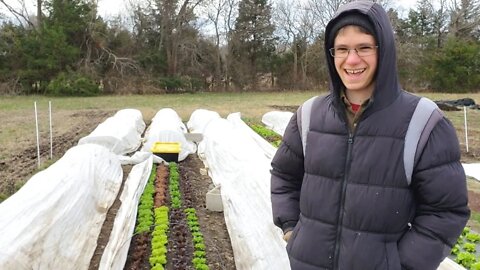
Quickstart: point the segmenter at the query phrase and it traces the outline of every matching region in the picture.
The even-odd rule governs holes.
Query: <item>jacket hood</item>
[[[393,30],[388,16],[384,9],[379,4],[368,1],[354,1],[340,7],[332,19],[326,26],[325,39],[325,53],[328,66],[330,81],[330,89],[335,104],[340,104],[340,91],[345,88],[335,68],[334,60],[329,53],[328,49],[333,47],[334,39],[328,37],[332,36],[332,30],[339,19],[348,14],[355,13],[362,14],[368,18],[373,25],[378,48],[378,63],[375,78],[375,83],[373,95],[370,101],[369,107],[364,114],[370,114],[387,106],[393,102],[399,94],[401,89],[398,78],[397,69],[395,40]]]

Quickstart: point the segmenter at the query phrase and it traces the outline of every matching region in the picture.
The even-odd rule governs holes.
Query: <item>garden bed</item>
[[[192,210],[185,209],[193,209],[198,220],[199,230],[203,236],[206,264],[209,269],[235,269],[235,264],[229,236],[225,224],[223,213],[211,212],[205,208],[205,195],[208,191],[211,181],[209,177],[201,174],[199,169],[203,168],[203,164],[196,155],[189,155],[186,159],[178,164],[178,180],[180,199],[180,204],[173,208],[179,202],[172,199],[172,188],[169,184],[171,175],[168,168],[164,165],[158,165],[155,171],[155,190],[150,194],[155,209],[165,205],[169,210],[169,223],[168,240],[165,269],[196,269],[193,264],[195,249],[194,239],[188,221],[188,217]],[[156,225],[144,232],[138,232],[138,225],[132,238],[125,269],[153,269],[150,262],[152,246],[152,233]],[[99,239],[105,238],[110,232],[104,228],[111,228],[114,219],[107,218],[104,225]],[[98,260],[102,256],[98,247],[92,260],[90,269],[98,269]],[[115,213],[120,205],[115,202],[109,212]],[[149,192],[147,187],[144,193]],[[139,205],[139,216],[141,209]],[[99,246],[103,246],[99,241]]]

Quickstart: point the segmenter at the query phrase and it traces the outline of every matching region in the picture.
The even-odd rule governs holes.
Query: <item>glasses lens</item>
[[[333,57],[339,58],[343,58],[347,57],[352,50],[356,52],[358,56],[362,57],[365,56],[373,55],[378,47],[379,46],[360,46],[362,47],[354,48],[353,49],[338,47],[340,48],[333,48],[329,49],[330,53]]]
[[[356,48],[357,54],[360,56],[367,56],[371,55],[375,53],[375,46],[364,46]]]

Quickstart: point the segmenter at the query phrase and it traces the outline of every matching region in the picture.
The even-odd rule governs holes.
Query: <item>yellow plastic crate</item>
[[[178,162],[178,158],[181,148],[181,146],[179,142],[156,142],[152,145],[151,152],[154,154],[160,157],[166,161],[169,162]]]

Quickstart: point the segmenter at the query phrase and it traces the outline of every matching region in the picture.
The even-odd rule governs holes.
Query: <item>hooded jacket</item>
[[[314,101],[304,154],[295,113],[287,127],[282,142],[272,161],[271,196],[274,223],[285,231],[294,229],[287,245],[287,249],[292,270],[339,269],[343,270],[396,269],[436,269],[440,263],[449,253],[469,218],[469,214],[465,174],[460,161],[459,143],[451,123],[444,117],[434,126],[427,141],[414,166],[412,181],[408,186],[404,170],[403,156],[406,129],[420,98],[402,90],[398,83],[394,36],[387,14],[381,6],[372,2],[356,1],[341,7],[326,28],[325,36],[329,38],[332,29],[339,18],[351,12],[363,14],[371,20],[376,33],[378,60],[374,92],[354,131],[349,130],[344,105],[339,96],[344,86],[335,68],[333,59],[327,49],[333,47],[333,40],[325,40],[325,51],[330,77],[330,94]]]

